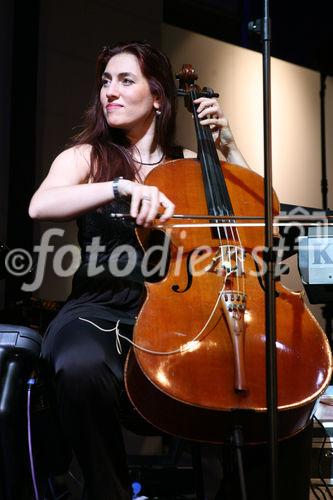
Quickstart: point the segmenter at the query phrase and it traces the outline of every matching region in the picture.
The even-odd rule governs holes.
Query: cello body
[[[142,416],[162,431],[193,440],[215,443],[222,443],[228,440],[236,425],[242,426],[244,441],[248,443],[258,443],[267,441],[266,370],[265,359],[265,292],[262,277],[262,249],[265,240],[263,227],[238,227],[236,232],[228,229],[223,244],[211,227],[182,228],[177,220],[171,227],[164,230],[169,241],[169,261],[166,275],[158,282],[146,283],[147,296],[134,329],[134,342],[139,348],[134,347],[129,353],[125,369],[126,388],[131,401]],[[331,354],[326,335],[304,303],[302,294],[290,291],[276,281],[276,338],[278,405],[278,438],[282,439],[300,432],[310,421],[319,395],[324,391],[330,381],[332,366]],[[177,213],[207,215],[207,208],[200,164],[198,160],[174,160],[156,167],[147,177],[145,183],[158,186],[176,205]],[[234,213],[240,216],[264,216],[264,189],[263,178],[252,171],[239,166],[220,162]],[[220,252],[224,244],[242,248],[244,252],[240,270],[232,273]],[[279,202],[274,194],[273,213],[279,214]],[[211,252],[197,251],[198,247],[211,249]],[[231,258],[237,269],[237,256]]]

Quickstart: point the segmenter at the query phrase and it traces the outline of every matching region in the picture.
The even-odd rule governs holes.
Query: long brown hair
[[[121,175],[125,178],[133,180],[137,172],[136,166],[132,159],[131,152],[132,148],[122,129],[113,128],[108,125],[105,119],[100,101],[100,91],[102,83],[102,76],[106,66],[111,57],[121,53],[130,53],[137,57],[142,73],[148,81],[151,93],[160,99],[160,108],[161,114],[156,118],[155,139],[165,155],[170,156],[174,143],[176,103],[176,90],[171,65],[167,56],[147,42],[132,41],[118,43],[111,47],[104,47],[97,59],[96,80],[92,104],[88,109],[85,115],[85,125],[83,131],[73,138],[73,143],[77,145],[88,144],[92,145],[91,156],[91,179],[95,182],[107,181]]]

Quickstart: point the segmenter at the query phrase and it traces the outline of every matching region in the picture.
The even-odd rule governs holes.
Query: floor
[[[315,414],[315,418],[312,443],[312,461],[311,465],[312,487],[309,500],[326,499],[333,499],[333,460],[333,385],[328,387],[318,404]],[[155,494],[143,487],[143,491],[139,492],[137,497],[145,498],[145,494],[151,499],[166,500],[174,499],[192,500],[196,497],[192,494],[187,494],[193,484],[193,474],[190,470],[185,475],[185,469],[191,459],[189,452],[185,450],[183,468],[180,472],[181,477],[176,476],[174,470],[169,469],[169,474],[165,474],[165,466],[154,468],[152,474],[149,468],[132,469],[133,482],[147,483],[154,486]],[[221,464],[214,459],[214,454],[210,447],[203,450],[203,469],[206,494],[205,498],[209,500],[213,499],[218,488],[221,474]],[[159,455],[163,450],[163,443],[160,437],[151,437],[144,440],[139,436],[135,436],[130,433],[125,439],[129,454],[141,454],[150,456]],[[164,496],[157,493],[163,483],[176,484],[183,486],[177,488],[180,493],[183,488],[183,494],[175,496]],[[82,497],[76,480],[71,478],[70,484],[71,500],[78,500]],[[76,476],[78,471],[74,471]]]
[[[333,385],[330,385],[318,402],[315,414],[312,444],[311,481],[311,488],[309,500],[326,499],[333,499]],[[211,493],[218,488],[218,481],[217,479],[220,475],[219,465],[208,455],[204,453],[204,457],[203,464],[205,480],[205,486],[209,485],[207,498],[210,499],[216,497]],[[152,446],[159,446],[159,442],[150,441]],[[182,498],[195,498],[193,497],[184,497]],[[149,452],[154,450],[145,450]]]

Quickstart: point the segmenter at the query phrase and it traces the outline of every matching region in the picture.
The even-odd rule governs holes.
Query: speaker
[[[41,336],[35,331],[30,328],[23,326],[0,324],[0,467],[1,471],[0,482],[0,498],[4,500],[13,500],[29,498],[27,485],[30,484],[27,465],[26,401],[27,381],[37,362],[41,344]]]
[[[31,474],[28,449],[27,402],[28,387],[27,383],[33,372],[37,382],[32,386],[29,411],[31,418],[32,448],[36,475],[40,492],[44,490],[48,477],[65,472],[68,468],[71,458],[71,451],[64,436],[57,416],[56,405],[53,399],[52,391],[48,389],[40,356],[42,338],[40,334],[29,327],[7,324],[0,324],[0,472],[0,500],[31,500]]]

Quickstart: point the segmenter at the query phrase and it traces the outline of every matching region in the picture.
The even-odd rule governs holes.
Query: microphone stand
[[[325,97],[326,85],[325,83],[327,75],[321,70],[320,77],[320,110],[321,132],[321,149],[322,171],[321,187],[322,197],[322,208],[327,211],[328,207],[327,202],[328,186],[327,174],[326,157],[326,138],[325,115]]]
[[[328,190],[327,167],[326,160],[326,137],[325,114],[325,105],[326,83],[327,75],[323,68],[320,73],[320,110],[321,132],[321,176],[322,209],[327,213],[328,207],[328,198],[327,200]],[[332,329],[332,302],[326,301],[322,308],[321,307],[323,317],[325,320],[325,332],[329,341],[331,349],[333,348]]]
[[[260,34],[263,47],[263,98],[264,120],[264,168],[265,190],[265,244],[266,248],[265,299],[266,351],[266,387],[268,430],[269,458],[269,500],[278,500],[277,485],[277,390],[276,336],[276,321],[274,268],[275,268],[273,252],[273,228],[272,197],[273,193],[272,180],[271,122],[270,50],[271,34],[269,12],[269,0],[263,0],[264,18],[248,23],[249,30]]]

